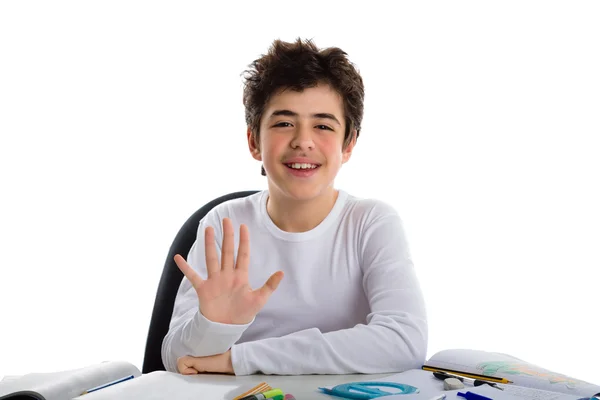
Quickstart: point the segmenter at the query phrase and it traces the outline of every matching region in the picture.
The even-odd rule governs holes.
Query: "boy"
[[[169,331],[163,342],[162,357],[167,370],[188,374],[208,372],[244,375],[257,373],[290,375],[313,374],[386,373],[421,367],[427,355],[427,323],[424,302],[408,250],[401,220],[393,208],[380,201],[359,199],[334,188],[334,180],[343,163],[348,162],[359,135],[363,111],[364,88],[361,76],[339,48],[318,49],[312,42],[298,40],[292,44],[276,40],[267,54],[254,61],[246,76],[244,95],[249,150],[253,157],[263,163],[262,172],[268,179],[268,190],[218,205],[200,222],[197,239],[185,260],[179,254],[174,258],[185,276],[177,295]]]

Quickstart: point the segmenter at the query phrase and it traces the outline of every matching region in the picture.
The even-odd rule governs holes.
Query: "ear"
[[[247,130],[247,137],[249,150],[253,158],[259,161],[262,161],[262,157],[260,152],[259,145],[256,141],[254,135],[253,135],[250,127],[248,127]]]
[[[346,163],[350,158],[354,147],[356,143],[356,135],[357,131],[353,130],[352,134],[352,138],[348,145],[342,150],[342,163]]]

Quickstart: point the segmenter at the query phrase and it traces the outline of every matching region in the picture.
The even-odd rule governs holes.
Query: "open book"
[[[156,371],[142,375],[140,370],[131,363],[119,361],[112,361],[93,365],[84,368],[50,373],[33,373],[0,381],[0,400],[115,400],[138,400],[171,399],[184,400],[217,399],[232,400],[257,384],[253,380],[240,382],[235,377],[228,375],[183,375],[178,373],[163,371]]]
[[[524,398],[551,398],[552,393],[559,393],[588,398],[595,396],[600,397],[600,386],[579,380],[559,373],[553,372],[507,354],[489,352],[477,350],[459,349],[451,349],[438,352],[428,359],[422,369],[430,371],[438,370],[474,378],[483,376],[507,379],[513,383],[497,384],[508,392]],[[526,389],[535,389],[548,392],[544,393]]]
[[[58,400],[71,400],[87,392],[94,393],[96,389],[99,391],[107,389],[99,389],[108,384],[121,381],[125,382],[141,376],[140,370],[131,363],[120,361],[110,361],[88,366],[83,368],[49,373],[33,373],[0,381],[0,400],[9,399]],[[123,383],[116,383],[115,386]]]

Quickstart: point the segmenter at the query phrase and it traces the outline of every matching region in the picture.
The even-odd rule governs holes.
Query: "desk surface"
[[[304,375],[296,376],[262,375],[236,376],[222,375],[204,374],[202,375],[194,375],[195,379],[199,380],[208,384],[230,384],[254,386],[262,382],[265,382],[274,388],[279,388],[285,393],[292,393],[297,400],[328,398],[326,399],[332,400],[331,396],[325,394],[318,390],[319,387],[328,386],[333,386],[338,384],[359,381],[374,380],[394,374],[352,375]]]
[[[281,389],[285,393],[291,393],[297,400],[326,399],[332,400],[332,396],[323,393],[317,388],[356,381],[374,380],[395,374],[351,375],[305,375],[295,376],[261,375],[238,376],[214,374],[185,375],[163,371],[157,371],[140,376],[121,384],[114,385],[98,391],[75,398],[75,400],[112,400],[116,399],[129,400],[163,400],[167,398],[182,400],[231,400],[260,383],[265,382],[273,388]]]

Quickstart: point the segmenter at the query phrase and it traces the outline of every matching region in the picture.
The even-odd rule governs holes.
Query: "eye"
[[[276,124],[275,123],[274,127],[287,127],[292,126],[291,123],[287,122],[280,122]]]
[[[333,128],[332,130],[329,126],[323,125],[317,125],[316,127],[321,130],[329,130],[333,131]]]

